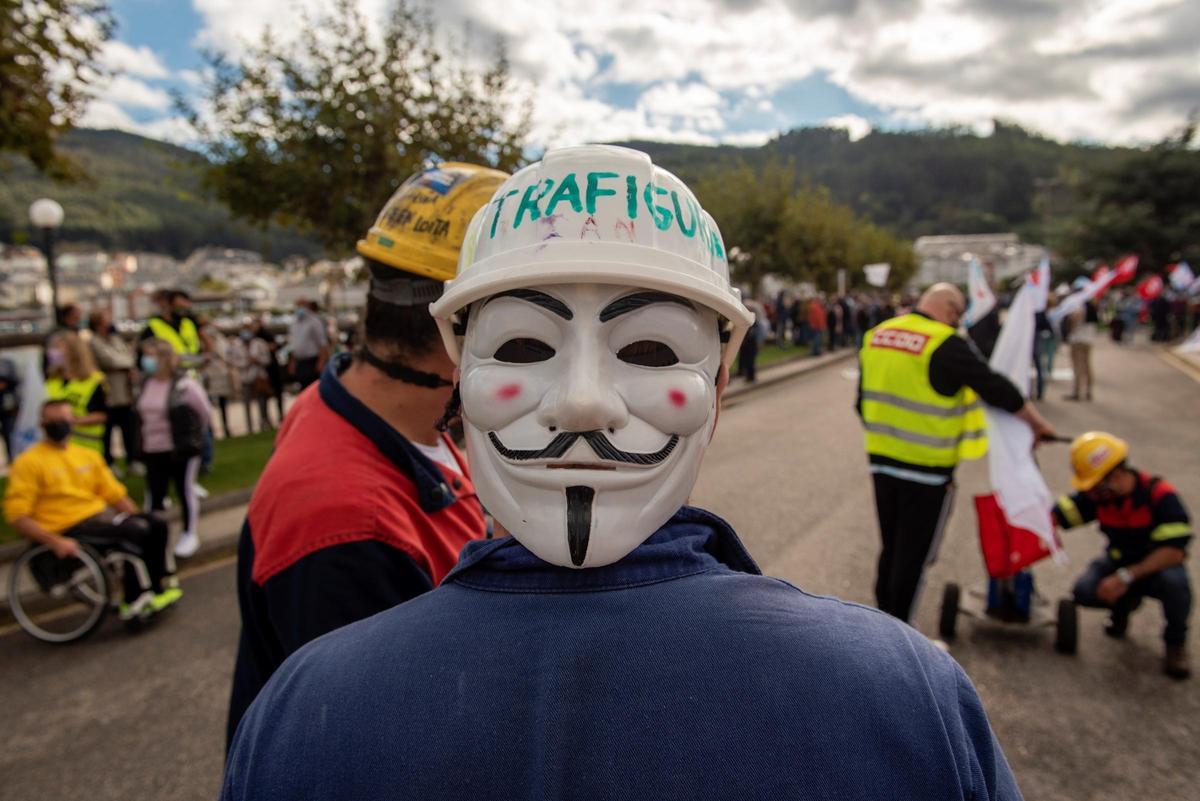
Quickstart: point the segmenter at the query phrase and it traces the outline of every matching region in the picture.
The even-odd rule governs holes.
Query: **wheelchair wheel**
[[[89,635],[101,625],[110,605],[109,577],[102,556],[90,546],[80,543],[79,558],[60,560],[46,546],[37,546],[26,551],[13,563],[9,585],[9,601],[13,616],[25,632],[43,642],[59,644],[73,642]]]

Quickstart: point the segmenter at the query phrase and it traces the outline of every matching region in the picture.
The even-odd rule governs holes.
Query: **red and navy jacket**
[[[455,564],[463,545],[486,534],[483,512],[460,453],[447,441],[462,471],[442,469],[346,390],[338,377],[350,358],[332,359],[318,383],[301,394],[291,408],[277,438],[275,450],[256,487],[239,542],[237,581],[242,625],[230,703],[227,737],[231,739],[245,710],[286,656],[320,635],[394,606],[436,587]]]
[[[1057,524],[1065,529],[1099,521],[1101,531],[1108,537],[1108,556],[1119,566],[1135,565],[1159,547],[1174,547],[1185,550],[1192,534],[1188,514],[1174,487],[1162,478],[1138,471],[1136,485],[1131,495],[1108,502],[1096,503],[1084,492],[1061,496],[1053,512]]]

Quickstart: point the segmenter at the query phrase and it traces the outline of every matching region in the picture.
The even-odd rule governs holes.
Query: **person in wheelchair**
[[[174,604],[183,595],[173,575],[168,577],[166,555],[168,531],[166,522],[151,514],[140,514],[121,483],[115,477],[99,453],[71,442],[72,408],[65,400],[50,400],[42,406],[41,424],[46,438],[20,454],[11,464],[3,506],[4,516],[14,529],[32,542],[44,545],[61,561],[77,558],[83,541],[103,552],[120,550],[140,559],[145,565],[149,586],[143,586],[135,570],[123,570],[124,598],[119,610],[122,620],[146,619]]]

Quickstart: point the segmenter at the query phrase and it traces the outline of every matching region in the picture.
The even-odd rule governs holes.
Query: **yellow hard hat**
[[[1102,480],[1105,476],[1126,459],[1129,448],[1126,442],[1106,432],[1093,431],[1082,434],[1073,441],[1070,448],[1070,455],[1073,472],[1071,483],[1076,490],[1086,491],[1091,489]]]
[[[455,278],[460,246],[473,215],[490,200],[494,192],[509,176],[501,171],[471,164],[448,162],[430,168],[411,177],[402,184],[387,202],[364,239],[357,241],[357,252],[363,256],[405,272],[439,281],[446,281]]]

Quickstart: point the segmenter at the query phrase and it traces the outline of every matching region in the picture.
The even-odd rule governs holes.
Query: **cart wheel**
[[[1064,654],[1073,654],[1077,653],[1078,637],[1078,618],[1077,605],[1070,599],[1060,599],[1057,610],[1057,623],[1055,645],[1055,650]]]
[[[956,623],[959,610],[960,588],[957,583],[947,583],[944,589],[939,624],[939,632],[942,638],[949,642],[956,637]]]

